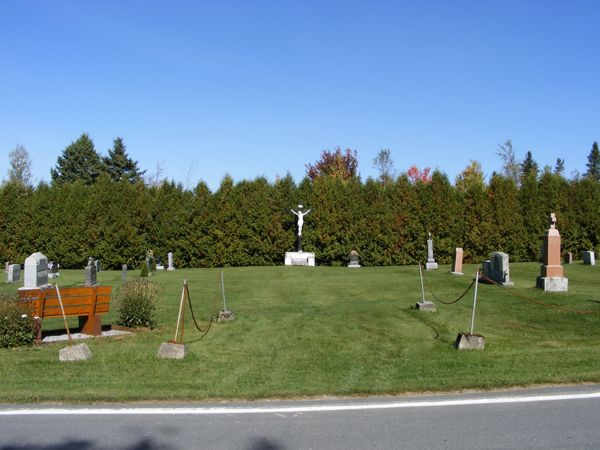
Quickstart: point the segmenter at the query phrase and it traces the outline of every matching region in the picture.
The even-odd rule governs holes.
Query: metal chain
[[[431,288],[428,284],[426,280],[425,275],[423,275],[423,277],[424,283],[429,291],[436,301],[437,301],[443,304],[448,305],[454,304],[463,299],[470,290],[474,285],[475,283],[475,278],[466,290],[465,292],[460,295],[457,299],[450,301],[446,301],[442,300],[438,297],[435,294]]]
[[[214,319],[214,315],[210,315],[210,320],[207,328],[204,330],[198,325],[193,309],[189,292],[189,288],[186,283],[185,287],[186,289],[186,294],[192,318],[196,328],[200,333],[203,333],[202,336],[203,337],[207,334],[210,329]]]

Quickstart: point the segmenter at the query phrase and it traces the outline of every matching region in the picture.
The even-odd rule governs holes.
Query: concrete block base
[[[349,266],[346,267],[351,268],[358,268],[362,267],[358,264],[351,264],[353,263],[347,265]]]
[[[218,314],[217,321],[218,322],[230,321],[235,320],[235,317],[233,311],[226,309],[228,310],[220,310]]]
[[[453,275],[461,276],[465,274],[462,272],[451,272],[452,276]]]
[[[92,355],[91,351],[87,345],[84,343],[73,346],[65,347],[59,351],[59,361],[77,361],[91,359]]]
[[[537,277],[536,287],[542,289],[546,292],[568,292],[568,279],[564,277]]]
[[[415,306],[416,309],[422,311],[430,312],[434,312],[436,311],[436,307],[434,303],[429,301],[425,301],[423,302],[417,302]]]
[[[426,270],[434,270],[438,269],[438,265],[437,262],[428,262],[425,264]]]
[[[176,359],[183,359],[187,352],[186,345],[168,342],[166,343],[162,343],[157,353],[157,358]]]
[[[454,345],[456,349],[461,350],[483,350],[485,346],[485,339],[482,335],[476,334],[472,334],[464,332],[460,332],[457,337]]]

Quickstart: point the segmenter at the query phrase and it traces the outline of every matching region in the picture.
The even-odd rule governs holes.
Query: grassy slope
[[[155,357],[159,344],[172,338],[183,279],[188,279],[196,314],[205,319],[221,307],[219,269],[200,269],[158,273],[152,278],[165,288],[158,307],[159,328],[129,337],[87,340],[94,357],[85,363],[59,363],[57,352],[64,344],[0,351],[0,401],[104,401],[162,399],[262,398],[325,395],[359,395],[497,387],[546,383],[600,381],[600,294],[597,290],[598,268],[577,264],[565,267],[570,285],[569,293],[545,294],[534,288],[539,264],[511,264],[515,292],[554,304],[599,312],[585,315],[560,312],[518,299],[496,286],[480,285],[476,330],[487,338],[484,352],[458,352],[451,347],[459,331],[468,331],[471,316],[472,294],[457,304],[448,306],[437,303],[437,313],[421,313],[411,308],[421,298],[417,267],[338,268],[264,267],[224,269],[229,307],[234,310],[237,320],[226,324],[215,324],[202,340],[187,315],[185,341],[190,352],[183,361],[160,360]],[[447,265],[427,274],[427,280],[438,296],[448,299],[456,297],[469,285],[476,267],[467,265],[464,277],[451,276]],[[64,271],[58,284],[71,285],[83,279],[83,271]],[[99,283],[119,286],[120,272],[100,272]],[[45,329],[61,328],[61,321],[45,321]],[[104,323],[116,323],[114,310],[105,318]],[[12,292],[16,287],[3,285],[0,290]]]

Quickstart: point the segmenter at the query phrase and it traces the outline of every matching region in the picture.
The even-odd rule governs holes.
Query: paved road
[[[500,448],[600,448],[600,385],[467,394],[289,402],[224,403],[214,404],[199,403],[143,405],[42,405],[28,406],[0,405],[0,449],[75,450],[126,449],[130,450],[191,449],[195,448],[264,450],[289,449]]]

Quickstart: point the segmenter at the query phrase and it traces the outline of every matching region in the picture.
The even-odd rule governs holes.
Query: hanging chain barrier
[[[459,297],[455,299],[450,301],[446,301],[439,298],[433,291],[427,282],[425,276],[423,275],[424,284],[435,300],[443,304],[448,305],[454,304],[458,302],[463,299],[466,295],[472,288],[475,284],[476,280],[474,278],[472,282],[464,292]]]
[[[485,281],[486,283],[491,284],[503,289],[504,292],[507,292],[513,296],[522,300],[542,306],[551,309],[561,312],[566,312],[584,315],[595,315],[600,314],[600,311],[596,310],[584,310],[576,309],[549,304],[536,299],[532,297],[526,296],[519,293],[512,289],[504,289],[500,284],[488,277],[482,274],[480,274],[481,279]]]
[[[189,292],[189,287],[187,283],[187,281],[184,285],[184,286],[192,318],[192,319],[197,330],[201,333],[202,333],[202,338],[207,334],[210,329],[214,319],[214,315],[211,315],[209,321],[208,326],[204,329],[203,329],[199,326],[194,313],[190,295]]]

